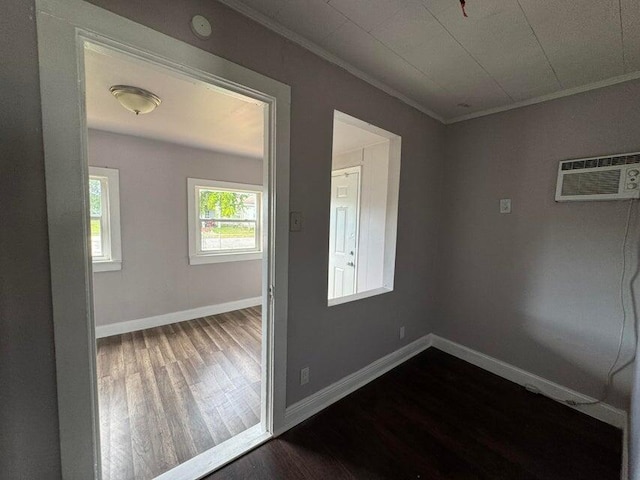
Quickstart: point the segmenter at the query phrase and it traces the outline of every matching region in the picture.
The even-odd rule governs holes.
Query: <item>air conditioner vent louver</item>
[[[640,154],[633,154],[629,155],[623,155],[608,157],[597,158],[582,160],[566,161],[561,163],[562,167],[562,170],[571,170],[580,169],[601,167],[640,163]]]
[[[556,201],[612,200],[635,198],[640,198],[640,153],[627,154],[562,161],[559,166],[556,193]]]
[[[584,195],[607,194],[614,194],[618,193],[620,177],[620,170],[610,170],[602,172],[574,173],[565,175],[562,185],[562,196]]]

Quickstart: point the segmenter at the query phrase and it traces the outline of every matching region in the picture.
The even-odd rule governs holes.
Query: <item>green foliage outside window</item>
[[[200,214],[201,218],[206,217],[208,212],[215,212],[214,215],[219,218],[226,218],[230,219],[237,218],[245,211],[245,201],[249,196],[249,194],[236,192],[200,190]]]
[[[91,216],[101,216],[102,212],[102,186],[100,180],[94,178],[90,178],[89,183],[90,212]]]

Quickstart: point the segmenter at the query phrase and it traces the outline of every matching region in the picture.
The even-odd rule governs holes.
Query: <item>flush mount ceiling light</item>
[[[160,98],[154,94],[146,90],[137,87],[122,85],[115,85],[110,88],[110,91],[123,107],[137,115],[149,113],[159,106],[161,102]]]

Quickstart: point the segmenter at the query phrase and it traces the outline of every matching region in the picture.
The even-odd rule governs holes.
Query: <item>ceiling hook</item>
[[[468,17],[468,16],[465,9],[466,1],[464,0],[460,0],[461,7],[464,17]]]

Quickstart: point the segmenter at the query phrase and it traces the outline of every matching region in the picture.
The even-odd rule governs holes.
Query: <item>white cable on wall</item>
[[[607,380],[601,396],[596,400],[585,402],[581,402],[569,399],[563,399],[552,396],[542,391],[536,386],[529,384],[525,384],[525,388],[532,393],[540,394],[553,400],[572,406],[584,406],[595,405],[601,403],[608,398],[614,378],[618,373],[634,362],[636,355],[635,347],[632,354],[628,360],[618,367],[617,366],[621,356],[627,322],[627,312],[624,301],[625,285],[625,281],[627,273],[627,247],[631,223],[633,207],[636,201],[632,199],[629,203],[622,245],[622,265],[619,289],[620,301],[622,312],[622,319],[616,356],[607,373]],[[633,295],[633,283],[638,274],[638,270],[639,266],[637,264],[635,273],[629,282],[629,290],[631,297],[631,310],[633,322],[635,339],[637,342],[638,334],[638,322],[635,299]]]

